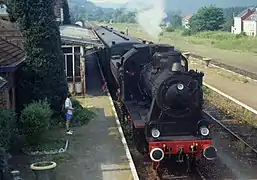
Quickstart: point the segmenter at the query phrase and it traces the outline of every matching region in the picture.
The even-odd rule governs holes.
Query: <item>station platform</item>
[[[256,94],[257,90],[257,82],[256,80],[252,80],[225,70],[210,65],[209,68],[205,68],[205,66],[204,62],[200,61],[190,61],[189,64],[189,68],[192,69],[196,69],[200,71],[204,72],[204,82],[209,85],[232,97],[233,98],[254,109],[255,110],[257,110],[257,98]]]
[[[87,74],[86,78],[87,96],[84,98],[77,98],[83,105],[92,108],[96,114],[95,118],[87,125],[74,130],[74,138],[71,137],[69,151],[74,157],[70,164],[60,165],[59,169],[61,170],[58,174],[57,180],[69,180],[134,180],[133,174],[135,171],[132,172],[127,154],[127,153],[121,140],[121,136],[119,132],[108,96],[103,93],[102,88],[102,81],[96,60],[90,56],[86,56],[86,68]]]

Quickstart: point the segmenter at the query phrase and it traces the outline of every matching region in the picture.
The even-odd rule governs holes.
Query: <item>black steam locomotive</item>
[[[105,44],[106,48],[101,50],[99,54],[102,68],[108,78],[109,87],[116,87],[115,92],[121,104],[123,119],[131,122],[131,126],[133,131],[133,137],[138,151],[148,154],[156,168],[165,157],[174,157],[180,162],[184,162],[184,158],[193,164],[203,156],[209,160],[216,158],[216,150],[212,145],[209,127],[209,123],[202,110],[203,101],[202,82],[204,74],[193,70],[188,70],[188,61],[180,52],[175,50],[173,46],[166,45],[146,44],[107,27],[96,27],[95,32]]]

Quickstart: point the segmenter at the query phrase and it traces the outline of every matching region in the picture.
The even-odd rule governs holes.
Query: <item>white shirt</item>
[[[65,103],[65,109],[69,109],[67,111],[67,115],[68,114],[72,115],[72,110],[69,110],[72,109],[72,103],[70,99],[71,98],[66,98]]]

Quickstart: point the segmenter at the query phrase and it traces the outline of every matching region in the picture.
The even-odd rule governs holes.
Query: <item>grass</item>
[[[216,75],[224,77],[224,79],[229,79],[229,80],[238,82],[244,84],[244,83],[248,83],[249,81],[246,77],[242,76],[236,75],[232,73],[219,68],[213,67],[209,68],[205,68],[205,62],[199,60],[194,58],[190,57],[189,66],[190,69],[196,69],[205,73],[205,76],[207,73],[207,77],[209,73],[212,74],[216,74]]]
[[[237,120],[240,122],[238,123],[243,123],[248,124],[254,127],[257,127],[257,116],[248,110],[230,100],[215,92],[206,87],[204,87],[204,98],[207,103],[210,103],[221,109],[224,113],[231,116]]]
[[[257,37],[246,36],[242,35],[235,35],[229,32],[216,31],[202,32],[196,34],[191,36],[182,36],[182,30],[177,30],[173,32],[164,32],[162,36],[160,37],[160,41],[165,43],[172,44],[176,44],[179,48],[183,48],[182,49],[187,47],[186,45],[194,44],[195,45],[199,45],[215,48],[226,50],[234,51],[247,52],[257,53]],[[129,34],[135,37],[143,38],[148,39],[153,41],[155,40],[148,35],[136,24],[130,24],[114,23],[116,24],[111,24],[111,26],[121,31],[125,31],[127,26],[128,28],[129,26]],[[104,25],[108,25],[110,24],[106,24]]]

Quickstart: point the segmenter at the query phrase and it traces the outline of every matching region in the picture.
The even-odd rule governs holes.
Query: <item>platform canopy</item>
[[[103,47],[103,44],[93,32],[93,31],[88,29],[73,25],[61,25],[60,28],[61,38],[63,42],[80,44],[97,46],[98,47]]]

